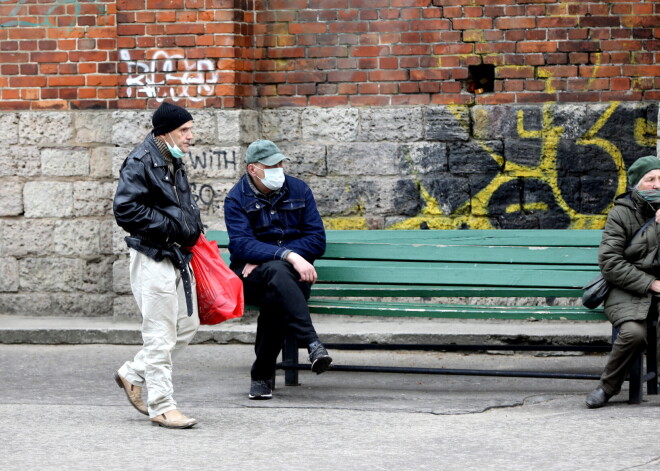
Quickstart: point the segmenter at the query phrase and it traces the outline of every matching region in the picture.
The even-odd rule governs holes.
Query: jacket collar
[[[151,133],[146,137],[145,142],[150,153],[153,163],[155,167],[165,167],[171,164],[177,169],[186,165],[181,159],[171,159],[171,162],[164,156],[156,139],[152,133]]]

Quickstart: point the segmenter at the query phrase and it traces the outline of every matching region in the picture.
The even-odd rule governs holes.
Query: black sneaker
[[[320,374],[328,370],[332,362],[332,359],[329,355],[327,351],[320,341],[315,341],[308,346],[309,356],[309,360],[311,363],[311,370],[317,374]]]
[[[249,399],[256,400],[266,400],[272,398],[272,382],[269,380],[252,380],[249,395]]]

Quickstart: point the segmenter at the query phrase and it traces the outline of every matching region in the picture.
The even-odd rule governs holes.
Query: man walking
[[[131,404],[141,413],[149,416],[152,424],[170,428],[190,428],[198,422],[194,419],[186,417],[178,408],[174,399],[171,372],[173,358],[191,341],[199,326],[195,278],[189,263],[192,257],[189,247],[194,246],[203,228],[199,210],[191,195],[184,164],[181,159],[189,149],[192,138],[193,117],[186,109],[164,101],[152,116],[153,130],[138,147],[131,152],[122,165],[113,207],[117,223],[130,234],[125,240],[129,248],[131,287],[143,318],[142,328],[143,346],[132,361],[127,361],[115,374],[115,381],[125,392]],[[142,389],[148,387],[147,405],[142,400]]]
[[[275,373],[276,361],[287,332],[294,332],[300,344],[307,346],[312,370],[318,374],[327,370],[333,361],[321,343],[312,323],[307,304],[312,285],[318,278],[313,262],[325,252],[325,232],[311,189],[304,181],[284,174],[283,161],[287,159],[272,141],[258,140],[249,145],[246,155],[246,172],[228,194],[224,204],[225,221],[229,237],[230,267],[243,280],[246,303],[260,305],[255,346],[256,359],[251,368],[250,399],[270,399],[272,395],[272,379]]]

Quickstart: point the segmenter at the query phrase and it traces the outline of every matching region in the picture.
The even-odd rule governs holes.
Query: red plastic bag
[[[200,323],[204,325],[214,325],[224,321],[243,316],[244,298],[242,282],[238,276],[228,268],[220,255],[218,247],[215,241],[209,242],[202,233],[192,251],[193,255],[191,264],[196,280],[196,286]]]

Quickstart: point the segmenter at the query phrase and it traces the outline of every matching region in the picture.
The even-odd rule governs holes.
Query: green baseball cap
[[[250,144],[247,149],[245,160],[246,164],[259,162],[260,163],[267,166],[272,166],[277,164],[283,160],[289,160],[289,158],[283,155],[278,147],[270,140],[257,140]]]

